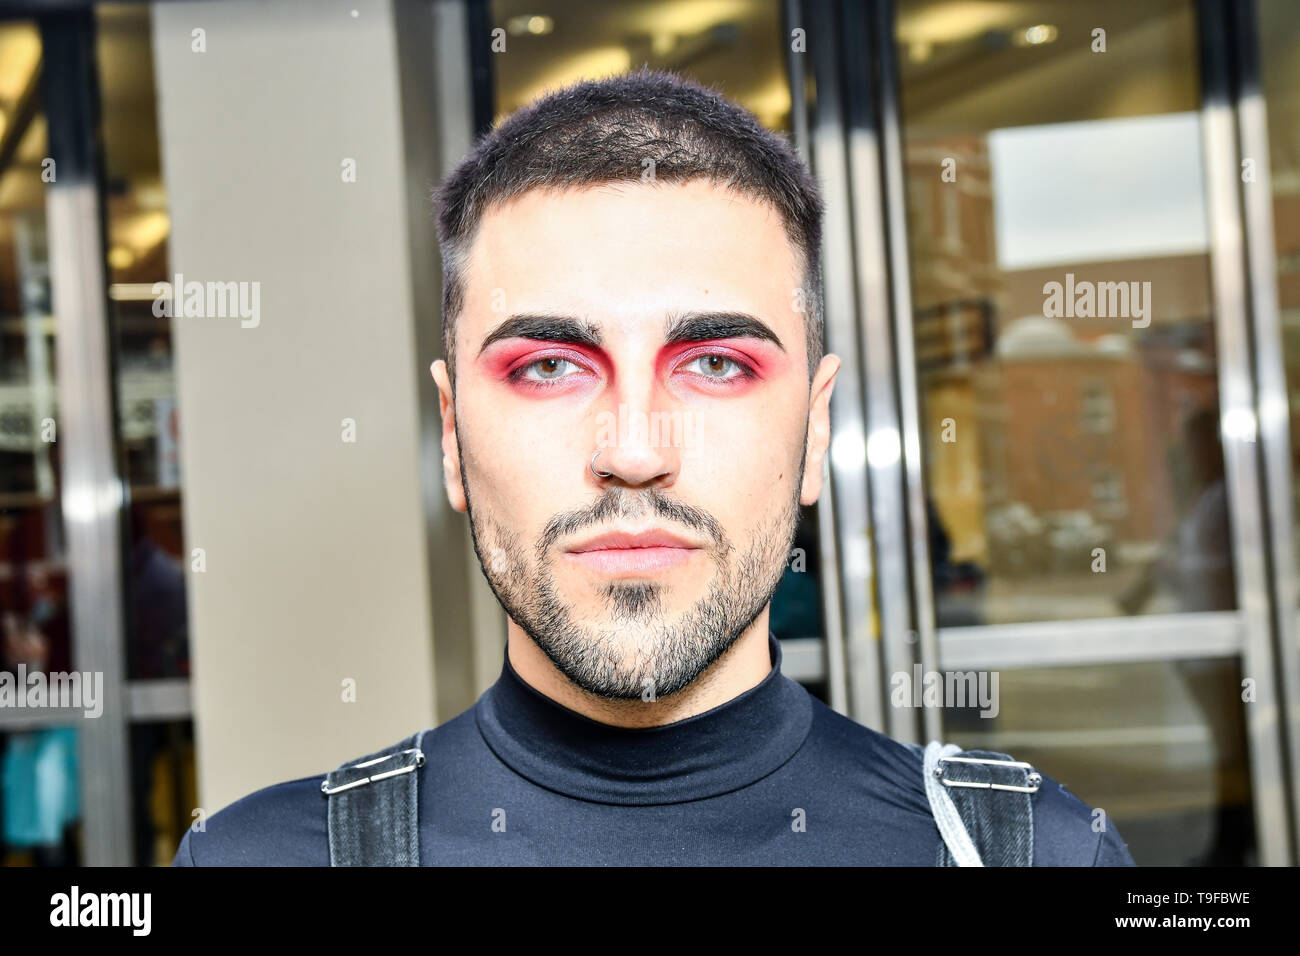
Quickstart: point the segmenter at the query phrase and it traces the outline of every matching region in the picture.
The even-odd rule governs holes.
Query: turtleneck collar
[[[499,680],[481,696],[475,707],[477,725],[488,746],[507,766],[539,786],[584,800],[621,805],[671,804],[716,796],[748,785],[778,769],[795,754],[807,736],[812,722],[811,698],[800,685],[780,673],[781,647],[769,633],[772,670],[759,684],[709,711],[665,725],[647,728],[623,728],[595,721],[548,698],[518,676],[506,655]]]

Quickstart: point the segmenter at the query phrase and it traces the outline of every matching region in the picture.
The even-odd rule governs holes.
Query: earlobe
[[[440,359],[433,362],[430,368],[431,374],[439,390],[439,401],[442,424],[442,436],[441,441],[443,453],[444,484],[449,503],[455,511],[464,512],[468,509],[461,479],[459,443],[455,425],[455,407],[445,361]]]
[[[834,386],[835,378],[841,363],[836,355],[825,355],[820,363],[810,391],[811,397],[807,430],[805,466],[800,494],[800,503],[805,506],[814,504],[820,496],[822,485],[822,467],[830,442],[830,428],[829,405]]]

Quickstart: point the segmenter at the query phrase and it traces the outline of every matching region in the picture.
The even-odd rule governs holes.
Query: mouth
[[[685,564],[701,549],[682,538],[664,531],[651,530],[637,533],[615,532],[604,534],[572,547],[566,551],[566,557],[585,568],[605,575],[642,576],[662,572]]]

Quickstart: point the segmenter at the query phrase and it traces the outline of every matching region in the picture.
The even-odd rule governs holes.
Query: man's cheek
[[[778,425],[774,428],[761,417],[737,414],[710,418],[695,434],[683,457],[684,465],[693,465],[697,475],[738,487],[769,487],[780,474],[782,482],[787,479],[781,464],[791,456],[785,453],[790,443],[789,430]]]
[[[537,467],[534,463],[512,453],[503,446],[497,449],[500,454],[479,458],[479,466],[471,480],[477,479],[475,490],[481,490],[484,499],[492,502],[497,513],[509,521],[512,528],[519,529],[523,524],[522,519],[535,508],[537,499],[545,499],[554,471]]]
[[[465,431],[475,437],[461,442],[462,461],[469,487],[469,494],[474,505],[491,509],[493,514],[504,520],[518,510],[521,504],[520,493],[529,487],[528,475],[532,467],[515,453],[511,436],[496,434],[490,428],[474,427]]]
[[[563,508],[565,502],[575,502],[583,497],[583,463],[572,453],[545,440],[506,433],[491,441],[480,461],[479,482],[496,505],[499,514],[510,522],[510,526],[531,536],[546,518]]]

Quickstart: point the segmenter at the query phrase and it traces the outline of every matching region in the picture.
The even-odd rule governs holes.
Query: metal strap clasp
[[[416,770],[424,765],[426,759],[419,748],[409,748],[398,752],[384,755],[334,771],[321,784],[322,794],[329,795]],[[390,761],[396,759],[403,759],[403,765],[377,773],[363,774],[358,778],[338,786],[330,787],[331,780],[337,780],[339,775],[349,771],[367,769],[386,761]]]
[[[1042,778],[1031,764],[1019,761],[955,756],[940,758],[935,769],[935,774],[945,786],[1004,790],[1028,793],[1034,793],[1038,791]],[[1029,786],[1021,786],[988,782],[979,782],[952,780],[944,777],[944,763],[949,761],[973,764],[984,764],[997,765],[1008,768],[1018,768],[1027,770]]]

